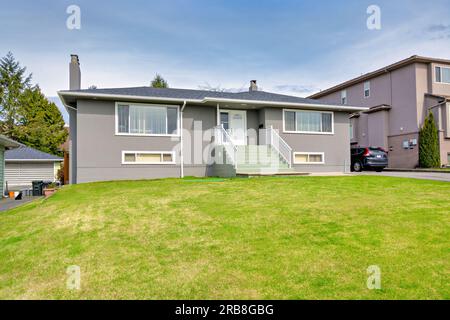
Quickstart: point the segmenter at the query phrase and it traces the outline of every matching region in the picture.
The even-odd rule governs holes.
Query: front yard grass
[[[47,200],[40,200],[0,214],[0,299],[342,299],[449,299],[450,223],[450,183],[423,180],[370,176],[348,177],[309,177],[201,180],[197,179],[109,182],[67,186]],[[81,269],[81,290],[66,289],[66,267],[77,264]],[[381,270],[381,290],[367,290],[367,267],[377,265]]]

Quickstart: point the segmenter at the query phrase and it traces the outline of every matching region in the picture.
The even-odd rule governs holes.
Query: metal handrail
[[[237,153],[238,149],[237,147],[232,141],[231,137],[228,132],[224,129],[223,124],[222,125],[216,126],[215,129],[218,130],[218,134],[216,136],[216,142],[220,145],[224,146],[226,151],[229,155],[230,160],[231,160],[234,167],[237,168]],[[217,138],[220,137],[220,139]]]
[[[270,132],[270,137],[269,144],[285,159],[288,164],[290,169],[292,166],[292,149],[283,138],[279,135],[277,131],[273,129],[273,126],[269,126],[271,127],[267,130]],[[274,135],[278,142],[278,145],[274,143]]]

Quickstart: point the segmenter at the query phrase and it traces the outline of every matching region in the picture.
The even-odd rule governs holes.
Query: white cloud
[[[124,48],[119,45],[114,49],[110,43],[104,45],[91,38],[82,43],[68,43],[67,51],[61,43],[52,51],[21,50],[13,52],[18,60],[32,72],[34,82],[38,83],[47,96],[55,97],[58,90],[68,89],[68,66],[70,53],[79,53],[82,72],[82,86],[86,88],[93,84],[100,88],[111,87],[123,87],[148,85],[155,74],[159,73],[168,80],[171,87],[176,87],[197,89],[208,84],[212,87],[226,88],[237,91],[246,90],[251,79],[257,79],[259,87],[263,90],[302,96],[306,96],[320,89],[325,89],[336,84],[416,54],[434,57],[449,58],[444,56],[446,52],[450,52],[450,41],[441,37],[449,25],[447,15],[438,8],[431,8],[424,14],[418,10],[417,15],[401,23],[383,24],[381,31],[366,31],[361,38],[351,42],[338,30],[334,31],[340,40],[329,44],[330,49],[319,57],[313,56],[287,62],[284,68],[280,67],[274,70],[267,67],[269,57],[275,61],[278,57],[266,56],[257,50],[244,57],[233,55],[233,49],[217,47],[218,43],[205,45],[201,50],[208,53],[205,61],[197,61],[198,57],[185,55],[181,52],[153,48],[151,52],[142,52],[140,48],[128,47]],[[164,33],[180,36],[181,26],[162,26]],[[187,28],[190,37],[197,34],[198,42],[202,40],[202,34],[197,25]],[[70,51],[75,45],[81,50]]]

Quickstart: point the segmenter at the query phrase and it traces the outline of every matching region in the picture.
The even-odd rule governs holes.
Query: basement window
[[[324,153],[316,152],[309,152],[311,153],[305,152],[295,152],[294,155],[294,164],[324,164]]]
[[[175,164],[175,153],[173,152],[139,151],[122,151],[122,164]]]

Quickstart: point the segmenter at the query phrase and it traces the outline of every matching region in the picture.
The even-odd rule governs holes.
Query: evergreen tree
[[[0,59],[0,133],[36,149],[56,155],[61,153],[60,146],[67,139],[67,132],[64,127],[64,120],[59,110],[55,104],[50,102],[43,94],[38,86],[31,87],[31,74],[26,76],[26,68],[20,66],[20,62],[16,61],[12,53],[8,52],[6,56]]]
[[[423,125],[419,133],[419,166],[423,168],[436,168],[440,166],[440,160],[439,141],[438,130],[435,122],[434,117],[431,111],[427,117],[426,117]]]
[[[1,120],[0,129],[0,133],[9,136],[11,136],[16,121],[18,116],[18,110],[20,106],[19,99],[24,90],[29,87],[32,75],[26,75],[26,68],[20,66],[20,62],[16,61],[12,53],[8,52],[6,56],[0,59],[0,122]]]
[[[17,122],[10,136],[17,141],[29,146],[50,154],[61,155],[60,145],[65,142],[68,134],[64,127],[65,123],[61,113],[58,108],[53,102],[49,102],[38,86],[27,88],[19,98],[19,105]]]
[[[151,83],[151,87],[156,88],[169,88],[168,82],[163,78],[162,77],[161,75],[157,74],[156,75],[154,79],[153,79]]]

